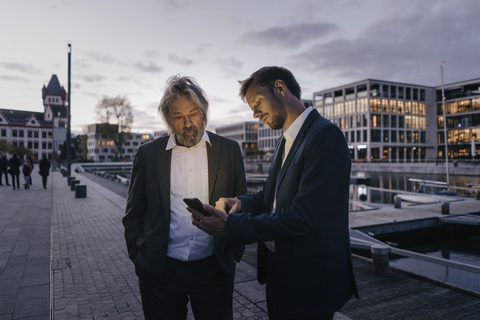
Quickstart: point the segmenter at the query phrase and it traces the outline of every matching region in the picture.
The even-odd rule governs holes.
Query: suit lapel
[[[168,140],[168,136],[159,142],[156,146],[156,153],[157,175],[157,180],[159,184],[160,195],[164,206],[163,210],[169,225],[170,221],[170,190],[171,160],[172,150],[165,150]]]
[[[306,130],[307,130],[315,118],[319,115],[317,110],[313,109],[310,113],[303,124],[296,138],[282,167],[279,175],[277,181],[276,186],[277,190],[280,185],[287,170],[298,149],[304,138]]]
[[[207,131],[210,141],[211,145],[207,142],[207,149],[208,171],[209,195],[209,202],[211,205],[214,193],[214,189],[217,179],[218,168],[220,160],[220,145],[219,141],[215,137],[215,136],[211,134]]]
[[[275,152],[272,158],[271,167],[268,178],[267,183],[265,190],[265,201],[267,211],[272,207],[276,188],[275,188],[279,173],[281,169],[282,153],[284,148],[282,148],[282,143],[284,146],[284,139],[282,135],[277,141]]]

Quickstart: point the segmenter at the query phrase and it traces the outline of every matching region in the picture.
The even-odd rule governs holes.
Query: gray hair
[[[205,93],[198,84],[194,78],[186,76],[182,77],[178,74],[170,77],[167,81],[163,96],[158,107],[158,111],[167,125],[170,131],[173,131],[173,125],[171,117],[171,105],[175,99],[182,97],[188,98],[192,102],[198,106],[203,119],[203,125],[206,126],[208,115],[208,108],[209,104],[208,99]]]

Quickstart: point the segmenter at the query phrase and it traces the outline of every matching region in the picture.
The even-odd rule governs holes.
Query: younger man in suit
[[[177,76],[169,78],[159,109],[171,134],[140,146],[135,154],[125,213],[122,221],[125,228],[125,236],[129,257],[134,263],[139,282],[145,319],[164,319],[169,320],[186,319],[188,299],[196,320],[233,319],[232,306],[234,271],[234,260],[240,261],[244,247],[240,245],[234,246],[223,236],[211,236],[193,226],[190,221],[190,214],[186,208],[183,198],[197,198],[206,204],[213,204],[222,197],[234,197],[246,193],[246,183],[242,157],[238,143],[205,131],[208,111],[208,101],[204,92],[192,78]]]
[[[260,283],[266,283],[268,315],[270,319],[332,319],[334,312],[339,310],[354,294],[358,296],[352,268],[348,223],[349,183],[350,179],[350,154],[342,132],[338,127],[322,117],[312,107],[306,108],[302,103],[300,86],[290,71],[280,67],[264,67],[254,73],[246,80],[241,82],[240,96],[251,108],[254,116],[273,129],[285,129],[283,136],[277,143],[268,178],[262,191],[256,194],[218,200],[216,209],[206,205],[213,216],[207,217],[189,208],[192,213],[192,223],[209,234],[226,235],[231,242],[259,243],[257,255],[257,278]]]

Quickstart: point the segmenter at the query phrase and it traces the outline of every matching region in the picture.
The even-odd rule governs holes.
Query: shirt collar
[[[180,146],[176,143],[174,133],[170,134],[169,139],[165,150],[173,149],[171,148],[175,147],[182,147],[184,146]],[[206,130],[205,130],[201,140],[197,145],[199,145],[202,141],[206,141],[207,142],[211,145],[211,143],[208,135]],[[186,148],[185,146],[184,148]]]
[[[313,107],[309,107],[305,110],[304,110],[290,126],[283,134],[285,140],[292,139],[290,140],[294,141],[300,130],[302,126],[309,114],[313,109]]]

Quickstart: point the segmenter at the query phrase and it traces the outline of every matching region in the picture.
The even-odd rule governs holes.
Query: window
[[[405,142],[405,138],[404,131],[399,131],[398,134],[398,142],[403,143]]]
[[[371,131],[371,142],[381,142],[381,130],[373,129]]]
[[[382,86],[382,96],[384,97],[388,97],[389,87],[388,85],[384,84]]]
[[[405,118],[405,116],[399,116],[398,119],[398,128],[404,128]]]
[[[114,141],[113,140],[109,140],[108,142],[107,140],[107,146],[114,146]]]
[[[6,135],[6,129],[2,129],[1,131],[1,135],[2,137],[6,137],[7,133]]]
[[[419,143],[419,133],[418,131],[414,131],[413,134],[413,143]]]
[[[383,142],[389,142],[389,130],[383,130]]]
[[[390,108],[391,112],[390,110],[391,113],[395,113],[397,112],[396,107],[396,100],[390,100]]]
[[[396,98],[396,86],[391,86],[390,89],[390,97],[392,98]]]
[[[34,138],[38,138],[39,136],[39,132],[38,131],[34,131]]]
[[[31,138],[33,137],[33,132],[30,130],[28,130],[28,137]]]
[[[389,106],[388,99],[382,99],[382,112],[387,113],[389,112]]]
[[[407,114],[411,114],[412,110],[411,106],[411,102],[410,101],[406,101],[405,104],[405,113]]]
[[[418,100],[418,90],[419,89],[415,88],[413,90],[413,100]]]
[[[52,149],[52,142],[48,142],[48,149]]]
[[[350,140],[351,142],[355,142],[355,131],[351,131],[350,134]]]
[[[47,145],[46,142],[42,142],[42,149],[47,149]]]
[[[379,160],[380,158],[380,148],[371,148],[371,159],[374,160]]]
[[[421,89],[420,92],[420,99],[421,101],[425,101],[425,89]]]
[[[367,142],[367,130],[363,130],[363,142]]]
[[[373,112],[381,112],[381,100],[379,99],[370,99],[370,111]]]
[[[34,149],[38,149],[39,145],[38,141],[34,141]]]
[[[407,86],[406,91],[406,99],[409,100],[411,99],[411,88],[408,88]]]
[[[127,150],[128,153],[133,153],[134,152],[133,149],[129,148]]]
[[[362,141],[361,136],[361,132],[362,131],[358,130],[356,132],[356,140],[357,142],[361,142]]]
[[[102,151],[104,153],[108,153],[109,149],[107,148],[103,148]]]
[[[32,145],[32,141],[28,141],[28,149],[32,149],[33,143]]]
[[[406,143],[411,143],[412,141],[412,132],[410,131],[406,131]]]
[[[19,137],[24,137],[24,130],[19,130]]]
[[[426,133],[425,131],[421,131],[420,134],[420,143],[426,143]]]
[[[19,142],[19,146],[22,146],[23,148],[24,144],[24,141],[22,140],[20,141]]]
[[[133,142],[132,145],[134,146],[138,146],[138,142]]]
[[[44,140],[47,136],[47,132],[43,131],[45,132],[42,132],[42,138],[44,138]]]
[[[348,143],[349,141],[349,132],[345,131],[344,133],[346,142]]]
[[[442,129],[443,127],[443,122],[444,124],[443,119],[443,117],[438,117],[437,120],[437,127],[438,129]]]
[[[367,127],[367,119],[366,115],[363,115],[363,127]]]
[[[396,128],[397,126],[397,116],[395,115],[393,115],[389,118],[391,118],[391,125],[389,125],[393,128]]]
[[[383,127],[388,128],[389,126],[389,116],[387,115],[383,115]]]
[[[404,87],[398,87],[398,98],[400,99],[404,99]]]
[[[371,127],[380,127],[381,120],[381,116],[376,114],[372,114],[371,117]]]
[[[419,103],[419,115],[426,115],[426,107],[425,103]]]
[[[396,143],[397,141],[397,132],[394,130],[392,130],[391,133],[391,141],[392,143]]]
[[[12,130],[12,137],[17,137],[18,135],[17,130]]]

